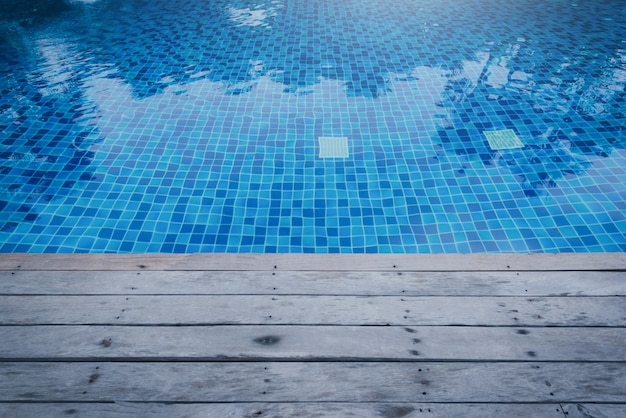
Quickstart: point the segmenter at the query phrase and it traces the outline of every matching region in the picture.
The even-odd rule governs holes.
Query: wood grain
[[[0,294],[27,295],[162,294],[205,294],[344,295],[455,296],[626,296],[626,272],[555,271],[449,272],[395,272],[275,271],[68,271],[18,271],[0,271]]]
[[[357,418],[370,417],[374,418],[455,417],[477,418],[500,417],[564,418],[563,410],[568,412],[567,417],[626,417],[626,405],[614,404],[561,404],[557,403],[535,404],[475,404],[470,403],[452,404],[430,403],[376,403],[372,402],[352,403],[263,403],[173,404],[117,402],[113,403],[39,403],[35,404],[13,403],[0,403],[0,417],[20,418],[69,416],[80,418],[131,418],[142,417],[157,418],[190,417],[248,418],[253,417],[334,417]],[[582,411],[587,411],[588,415],[583,415]]]
[[[393,362],[385,363],[356,363],[334,362],[312,363],[273,362],[219,363],[141,363],[109,362],[97,363],[25,362],[21,363],[0,363],[0,401],[100,401],[199,402],[435,402],[487,403],[502,402],[574,403],[597,402],[622,403],[626,396],[626,363],[478,363],[474,362],[436,363]]]
[[[269,361],[275,360],[294,361],[345,361],[349,359],[359,361],[434,361],[438,360],[455,361],[626,361],[626,328],[589,328],[449,327],[281,326],[148,327],[134,326],[13,326],[0,328],[0,360],[36,359],[49,360],[100,361],[108,359],[142,360]]]
[[[115,403],[70,403],[62,404],[48,403],[38,404],[0,403],[0,417],[15,418],[27,418],[49,416],[69,416],[81,418],[131,418],[142,417],[157,418],[190,417],[247,418],[254,417],[334,417],[357,418],[370,417],[374,418],[455,417],[477,418],[500,417],[564,418],[564,410],[568,412],[568,417],[619,417],[626,416],[626,405],[612,404],[510,404],[473,404],[469,403],[453,404],[427,403],[376,403],[372,402],[352,403],[261,403],[173,404],[119,402]],[[588,415],[581,415],[580,411],[592,412]]]
[[[128,325],[223,325],[227,324],[344,325],[440,325],[505,326],[622,326],[626,317],[626,305],[624,297],[545,297],[541,298],[509,297],[409,297],[387,296],[259,296],[242,295],[222,296],[183,296],[179,295],[140,296],[0,296],[0,325],[69,325],[73,324]]]
[[[552,254],[546,253],[524,254],[334,254],[215,254],[208,253],[164,255],[156,254],[18,254],[0,254],[0,270],[201,270],[205,271],[220,270],[248,270],[255,271],[268,270],[349,271],[496,271],[533,270],[589,271],[626,270],[626,253],[566,253]]]
[[[620,254],[342,255],[253,254],[135,255],[46,255],[0,254],[0,416],[15,417],[51,416],[124,417],[216,416],[223,417],[279,416],[395,417],[412,416],[525,416],[542,417],[625,416],[626,410],[626,255]]]

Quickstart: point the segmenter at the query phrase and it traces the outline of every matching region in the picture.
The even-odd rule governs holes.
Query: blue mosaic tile
[[[0,11],[0,107],[0,252],[70,253],[185,252],[411,253],[626,251],[626,34],[626,7],[621,0],[555,1],[434,0],[429,2],[348,0],[340,2],[306,2],[293,0],[185,2],[181,0],[75,1],[35,9],[16,3]],[[350,152],[338,158],[320,158],[319,137],[347,137]],[[492,150],[484,132],[514,131],[523,147]]]

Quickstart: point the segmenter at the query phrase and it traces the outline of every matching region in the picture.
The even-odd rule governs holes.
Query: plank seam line
[[[337,327],[366,328],[386,328],[384,329],[415,327],[420,328],[507,328],[515,329],[520,328],[565,329],[579,329],[583,328],[598,329],[621,329],[626,328],[626,324],[622,325],[587,325],[521,324],[517,323],[513,324],[456,324],[452,323],[432,324],[397,324],[383,323],[379,324],[373,323],[358,323],[354,324],[348,323],[243,323],[232,323],[227,322],[221,323],[151,323],[147,324],[135,323],[118,323],[113,324],[99,323],[10,323],[4,324],[0,323],[0,328],[5,327],[103,327],[168,327],[172,328],[195,327],[252,327],[256,328],[269,327],[322,327],[326,328]]]
[[[297,358],[293,359],[287,358],[265,358],[251,359],[227,358],[223,359],[209,358],[131,358],[122,357],[118,358],[40,358],[24,359],[0,358],[0,363],[7,364],[34,363],[118,363],[126,363],[175,364],[189,363],[204,364],[243,364],[290,363],[300,363],[304,364],[313,363],[357,363],[380,364],[402,363],[429,364],[433,363],[442,364],[520,364],[531,363],[526,360],[493,360],[487,359],[483,360],[469,359],[425,359],[421,360],[405,359],[393,359],[341,358],[317,358],[305,359]],[[534,360],[533,364],[604,364],[625,365],[626,361],[618,360]]]
[[[0,405],[3,404],[53,404],[107,404],[107,405],[119,403],[121,402],[126,403],[153,403],[150,401],[126,401],[104,400],[93,401],[75,400],[50,400],[46,401],[28,400],[0,400]],[[165,402],[153,402],[162,404]]]
[[[586,295],[572,294],[551,294],[545,295],[524,293],[519,295],[475,294],[469,295],[447,294],[410,294],[405,293],[397,294],[348,294],[302,293],[0,293],[0,297],[116,297],[193,297],[197,296],[218,297],[224,296],[229,297],[241,297],[239,296],[265,298],[278,296],[281,297],[296,297],[319,298],[337,297],[364,298],[462,298],[500,298],[505,299],[518,298],[532,298],[545,299],[568,298],[626,298],[626,294],[606,294],[602,295],[590,294]]]
[[[617,273],[626,272],[626,269],[618,268],[604,268],[606,269],[592,268],[587,269],[581,268],[571,268],[573,269],[562,268],[529,270],[523,269],[491,269],[463,270],[415,270],[393,269],[377,269],[361,270],[353,268],[347,268],[343,270],[306,269],[298,270],[264,269],[258,270],[239,270],[222,268],[210,269],[188,269],[182,270],[178,269],[172,270],[159,268],[152,269],[148,268],[133,270],[123,270],[98,268],[88,269],[74,269],[34,268],[4,269],[0,267],[0,271],[11,271],[16,272],[20,271],[39,272],[47,271],[64,272],[82,272],[87,273],[96,271],[103,272],[130,272],[135,273],[141,271],[180,273],[219,272],[242,273],[257,273],[278,272],[287,273],[291,272],[296,273],[344,273],[348,272],[357,273],[461,273],[502,273],[506,272],[531,273],[574,272],[613,272]]]
[[[518,272],[556,272],[561,271],[565,272],[578,271],[591,272],[595,271],[600,272],[621,272],[626,271],[626,268],[606,267],[607,268],[592,267],[587,268],[583,267],[569,268],[565,266],[561,268],[543,268],[535,269],[531,268],[501,267],[469,269],[465,268],[457,270],[453,269],[421,269],[397,267],[397,268],[382,266],[379,268],[357,269],[353,268],[355,267],[342,269],[323,269],[315,268],[293,269],[270,268],[256,269],[238,269],[216,268],[190,268],[186,269],[166,268],[158,268],[152,269],[148,267],[135,270],[115,270],[133,272],[142,271],[193,272],[213,272],[217,271],[230,272],[320,272],[328,273],[337,272],[349,272],[360,273],[369,272],[373,273],[386,272],[391,273],[395,272],[420,273],[459,273]],[[99,269],[77,269],[68,271],[99,271]],[[25,271],[23,267],[15,271]],[[103,269],[101,271],[108,271]]]
[[[390,359],[344,358],[340,357],[334,358],[314,358],[310,359],[294,358],[219,358],[212,357],[204,358],[121,358],[97,358],[60,358],[44,359],[40,358],[12,359],[0,359],[0,364],[12,364],[29,363],[34,364],[65,363],[69,364],[82,363],[125,363],[132,364],[136,363],[151,364],[186,364],[190,363],[207,364],[244,364],[293,363],[319,364],[334,363],[353,363],[374,364],[395,363],[427,365],[434,364],[438,365],[449,364],[488,364],[492,365],[507,364],[599,364],[626,365],[626,361],[622,360],[515,360],[489,359],[482,360],[470,359],[410,359],[406,358]]]
[[[184,323],[110,323],[34,323],[26,324],[14,323],[4,324],[0,323],[0,329],[4,327],[147,327],[170,327],[175,328],[190,327],[255,327],[259,328],[266,327],[359,327],[404,328],[408,327],[425,328],[431,328],[435,327],[446,328],[502,328],[561,329],[565,328],[578,329],[626,329],[626,325],[564,325],[510,324],[495,325],[475,324],[359,324],[347,323],[343,324],[295,323],[194,323],[190,324]]]
[[[583,267],[569,268],[565,266],[546,269],[522,268],[510,268],[490,267],[471,269],[465,268],[456,270],[438,269],[394,268],[387,267],[360,269],[352,267],[343,269],[322,269],[318,268],[286,269],[277,268],[237,269],[223,267],[209,268],[152,268],[148,267],[132,269],[125,268],[121,269],[100,266],[76,268],[34,267],[21,266],[15,267],[0,267],[0,271],[13,272],[27,271],[32,272],[42,271],[67,272],[122,272],[126,273],[149,272],[187,273],[191,272],[198,273],[204,272],[211,273],[215,272],[234,273],[266,273],[270,272],[293,273],[343,273],[347,272],[360,273],[506,273],[532,273],[577,272],[626,272],[626,267]]]
[[[313,328],[317,327],[332,328],[348,327],[353,328],[382,328],[387,329],[412,327],[419,328],[503,328],[516,329],[520,328],[549,329],[565,329],[578,330],[582,328],[589,329],[626,329],[626,325],[560,325],[514,324],[495,324],[491,325],[479,324],[361,324],[344,324],[296,323],[193,323],[189,324],[185,323],[162,323],[158,324],[152,323],[147,324],[135,323],[116,323],[112,324],[102,323],[32,323],[26,324],[12,323],[4,324],[0,323],[0,329],[14,327],[107,327],[112,328],[135,327],[191,328],[196,327],[219,328],[252,327],[256,328],[299,327],[308,327]]]
[[[312,273],[327,274],[351,272],[356,274],[389,273],[418,273],[422,274],[439,273],[459,273],[463,274],[470,273],[553,273],[577,271],[587,273],[592,272],[605,273],[619,273],[626,272],[626,268],[617,268],[613,267],[601,268],[595,267],[583,268],[579,267],[575,268],[527,269],[513,268],[502,268],[492,269],[488,268],[476,269],[444,270],[433,269],[429,270],[394,268],[364,269],[352,268],[328,270],[319,268],[295,269],[240,269],[224,268],[182,269],[152,268],[122,269],[95,267],[91,268],[77,268],[73,269],[57,268],[31,267],[5,268],[0,265],[0,272],[14,273],[25,272],[36,272],[47,271],[61,273],[87,273],[100,272],[107,273],[111,272],[120,273],[160,272],[175,273],[213,273],[217,272],[224,273],[261,273],[266,274],[270,272],[291,273]]]
[[[148,404],[171,405],[263,405],[267,404],[280,405],[289,405],[293,404],[304,405],[316,405],[320,404],[337,405],[347,405],[351,404],[368,405],[475,405],[548,405],[552,406],[581,404],[579,405],[594,405],[619,406],[626,405],[626,402],[612,401],[583,401],[577,400],[548,402],[544,401],[529,401],[525,402],[521,401],[495,401],[491,402],[481,401],[379,401],[326,401],[322,400],[316,401],[277,401],[269,400],[247,401],[213,401],[209,402],[197,401],[182,401],[148,400],[144,401],[136,400],[96,400],[90,401],[78,400],[0,400],[0,404],[41,404],[45,405],[54,404],[126,404]]]

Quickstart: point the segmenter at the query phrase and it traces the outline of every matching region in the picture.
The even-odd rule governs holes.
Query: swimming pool
[[[180,253],[203,252],[433,253],[626,251],[626,6],[623,1],[451,0],[240,1],[126,0],[40,1],[36,10],[14,6],[0,13],[0,252]]]

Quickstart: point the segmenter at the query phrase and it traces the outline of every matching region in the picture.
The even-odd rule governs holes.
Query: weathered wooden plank
[[[566,418],[611,418],[626,417],[626,404],[616,405],[606,404],[608,405],[600,404],[569,404],[561,406]]]
[[[229,271],[141,271],[19,271],[0,271],[0,294],[76,295],[101,294],[263,294],[337,295],[476,296],[561,296],[567,295],[626,296],[626,272],[560,272],[556,271],[486,272],[371,272]]]
[[[148,418],[200,417],[240,418],[262,416],[279,417],[373,417],[388,418],[411,417],[464,417],[468,418],[505,417],[560,418],[566,416],[575,418],[604,417],[608,418],[626,416],[626,405],[620,404],[450,404],[426,403],[254,403],[186,404],[161,404],[121,402],[117,403],[72,403],[66,404],[32,403],[0,403],[0,417],[13,418],[51,417],[71,416],[76,417],[123,418],[150,417]]]
[[[576,403],[593,402],[622,403],[626,397],[626,364],[620,363],[452,363],[339,363],[335,362],[311,363],[282,362],[278,363],[122,363],[114,362],[92,363],[0,363],[0,401],[140,401],[163,402],[443,402],[483,403],[502,402]]]
[[[549,254],[544,253],[528,254],[340,254],[200,254],[178,254],[172,255],[150,254],[0,254],[0,270],[269,270],[273,270],[386,271],[444,271],[459,270],[470,271],[545,270],[626,270],[626,253],[571,253]]]
[[[13,326],[0,328],[0,361],[20,359],[89,361],[111,359],[138,360],[207,360],[216,361],[253,360],[257,361],[278,360],[303,361],[340,360],[398,361],[403,360],[437,361],[441,360],[488,361],[626,361],[626,328],[567,328],[467,327],[399,327],[317,326],[243,326],[181,327],[75,326]]]
[[[481,418],[488,417],[522,417],[545,418],[564,418],[563,409],[573,412],[569,416],[580,417],[584,415],[575,415],[577,408],[593,411],[593,415],[585,415],[585,417],[619,417],[626,416],[626,405],[607,404],[593,405],[562,405],[557,403],[535,404],[466,404],[412,403],[375,403],[369,402],[355,403],[243,403],[197,404],[163,404],[119,402],[117,403],[70,403],[66,404],[44,403],[29,404],[21,403],[0,403],[0,417],[15,418],[50,417],[73,416],[71,417],[125,418],[146,417],[150,418],[195,417],[241,418],[248,417],[334,417],[357,418],[370,417],[374,418],[451,417]]]
[[[180,324],[211,325],[242,324],[339,325],[457,325],[514,326],[623,326],[626,320],[626,305],[624,297],[550,297],[538,298],[508,297],[409,297],[387,296],[253,296],[246,295],[218,296],[172,295],[145,296],[0,296],[0,325],[69,325],[88,324],[115,325],[133,324],[140,325],[176,325]]]

